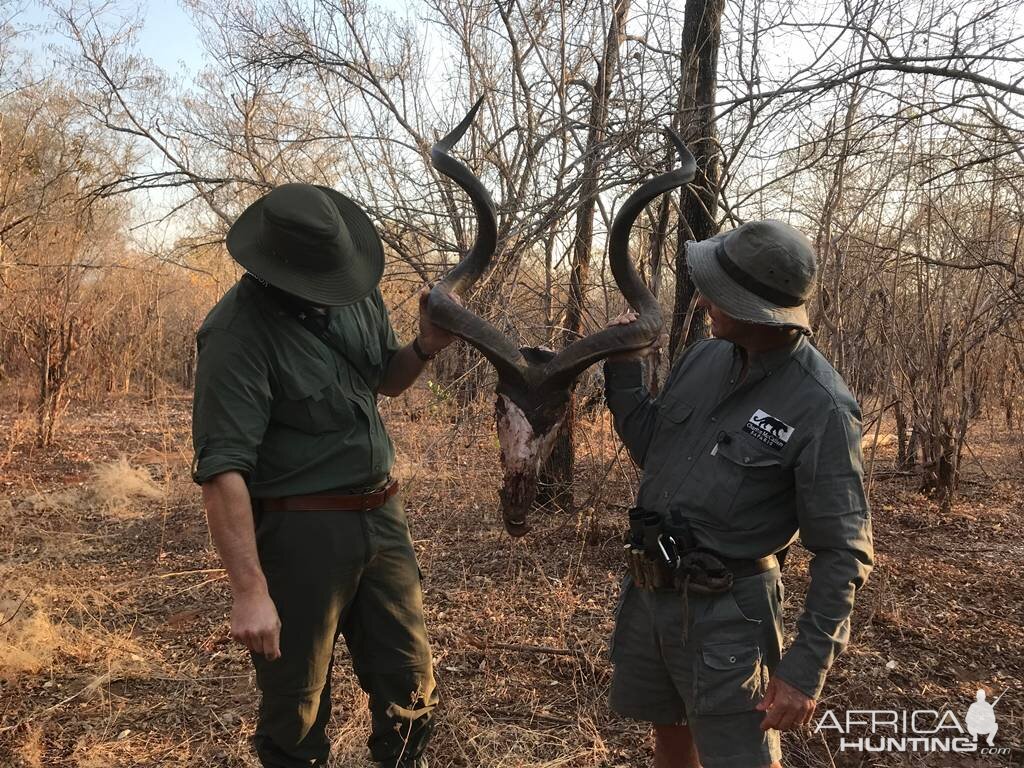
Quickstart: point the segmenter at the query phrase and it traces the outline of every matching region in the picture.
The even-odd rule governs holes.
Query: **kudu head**
[[[497,225],[494,204],[477,176],[448,153],[469,128],[482,101],[478,101],[458,126],[431,148],[432,166],[458,184],[470,196],[479,226],[473,245],[456,266],[432,288],[427,305],[429,319],[475,347],[492,363],[498,373],[496,419],[504,476],[501,500],[505,528],[512,536],[521,536],[529,530],[525,518],[536,496],[538,468],[546,460],[564,417],[575,380],[590,365],[612,354],[642,349],[657,340],[662,328],[660,305],[638,274],[629,256],[629,241],[632,225],[645,206],[658,195],[692,181],[696,172],[694,158],[675,132],[667,131],[681,158],[681,167],[647,181],[626,200],[615,217],[609,234],[608,253],[612,274],[625,299],[639,317],[634,323],[606,328],[572,343],[558,353],[532,348],[518,348],[491,324],[452,299],[454,294],[464,295],[487,269],[497,244]]]

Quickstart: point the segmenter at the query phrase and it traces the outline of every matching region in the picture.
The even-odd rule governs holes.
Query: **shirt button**
[[[751,462],[751,458],[749,457],[745,457],[744,459],[744,463],[747,464],[748,464]]]
[[[729,662],[731,663],[735,663],[736,661],[736,657],[734,656],[730,656],[729,658]]]
[[[692,461],[693,459],[693,457],[692,456],[688,456],[687,459],[687,461]]]
[[[712,424],[713,423],[717,422],[717,417],[712,416],[710,420],[711,420]]]

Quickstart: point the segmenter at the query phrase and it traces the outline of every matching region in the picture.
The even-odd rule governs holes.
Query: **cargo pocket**
[[[763,697],[767,683],[767,670],[763,662],[760,647],[753,641],[734,643],[712,644],[703,645],[695,660],[695,715],[721,715],[752,711]]]

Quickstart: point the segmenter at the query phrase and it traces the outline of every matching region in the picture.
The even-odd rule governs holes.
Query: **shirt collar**
[[[793,357],[806,342],[804,334],[798,333],[795,338],[782,346],[756,355],[751,355],[751,366],[758,366],[765,374],[770,373],[780,368]]]
[[[330,317],[329,309],[314,306],[293,295],[281,290],[250,273],[245,273],[244,279],[262,290],[276,302],[275,310],[277,314],[293,316],[303,319],[310,317],[314,318],[318,324],[325,328],[329,325]]]
[[[805,335],[801,333],[796,335],[796,338],[777,348],[758,354],[750,356],[749,370],[763,375],[767,375],[780,368],[787,362],[807,343]],[[733,351],[735,358],[741,360],[744,354],[749,354],[735,344]]]

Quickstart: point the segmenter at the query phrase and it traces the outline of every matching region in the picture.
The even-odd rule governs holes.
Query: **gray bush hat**
[[[810,332],[810,327],[805,303],[812,291],[816,269],[816,258],[810,241],[798,230],[780,221],[767,220],[746,223],[736,229],[699,242],[687,242],[687,261],[694,284],[705,297],[733,318],[748,322],[769,325],[798,327]]]
[[[311,184],[292,183],[278,186],[248,207],[233,224],[227,235],[227,248],[233,258],[250,272],[275,287],[317,305],[340,306],[354,303],[368,296],[378,284],[384,271],[384,255],[381,240],[371,220],[357,203],[331,188]]]

